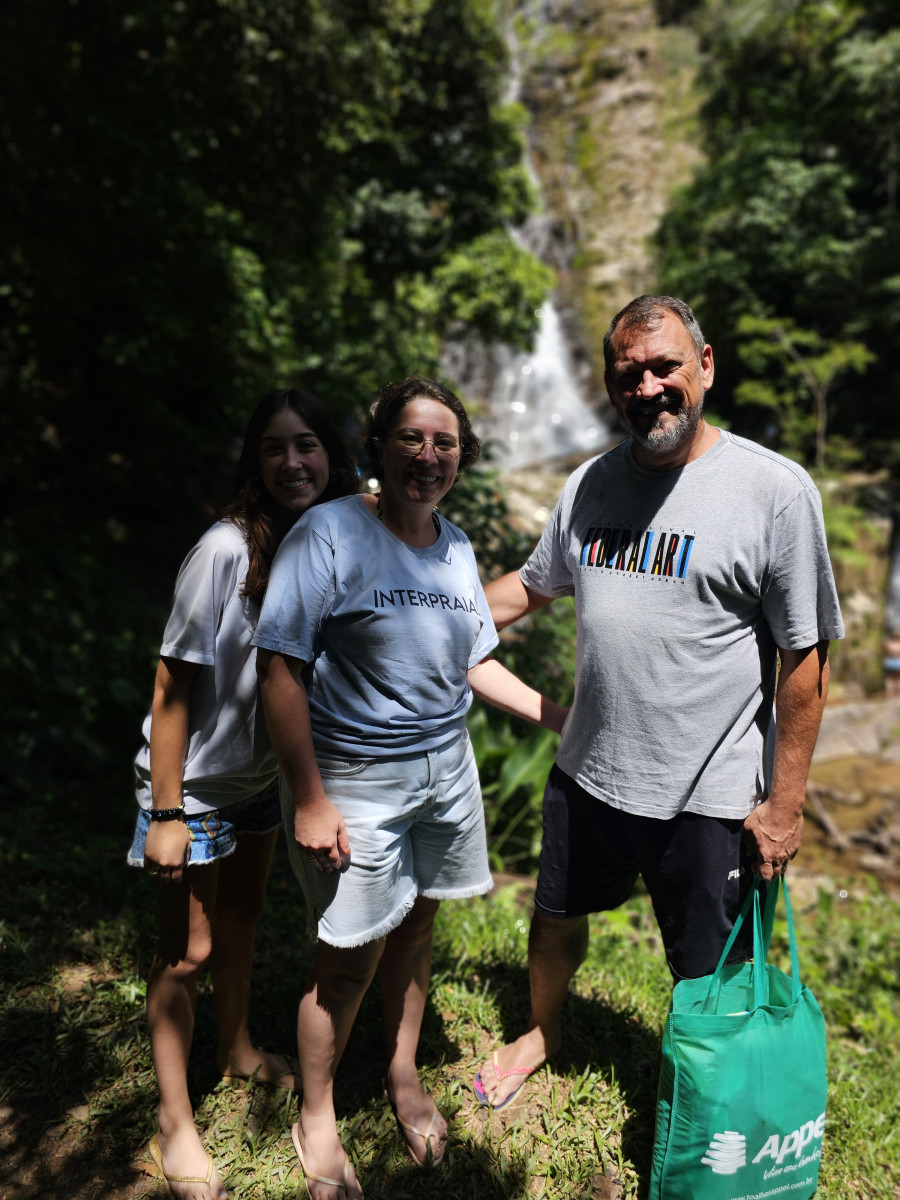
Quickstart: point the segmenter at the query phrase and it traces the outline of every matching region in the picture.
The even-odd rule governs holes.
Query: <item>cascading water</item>
[[[597,454],[613,440],[609,423],[586,402],[577,380],[558,309],[550,297],[537,312],[539,327],[533,352],[523,353],[502,345],[475,348],[457,341],[446,346],[445,370],[461,386],[468,400],[477,401],[482,411],[472,420],[477,433],[489,446],[497,466],[505,470],[550,465],[556,461]],[[553,218],[544,213],[531,216],[522,228],[509,231],[516,240],[536,256],[555,268],[561,265],[559,239],[554,235]],[[520,58],[514,36],[510,33],[511,63],[509,98],[518,100],[521,88]],[[526,148],[525,165],[538,194],[541,185]]]
[[[522,354],[503,347],[495,348],[495,368],[493,385],[485,399],[483,413],[476,423],[476,432],[492,446],[497,464],[503,469],[513,469],[542,464],[579,454],[583,457],[599,452],[609,441],[609,430],[584,400],[575,378],[559,315],[552,301],[547,300],[540,311],[540,325],[533,354]]]

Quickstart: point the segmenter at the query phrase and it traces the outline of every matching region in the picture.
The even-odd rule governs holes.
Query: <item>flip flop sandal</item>
[[[162,1154],[157,1135],[153,1135],[149,1145],[150,1155],[160,1174],[166,1182],[169,1192],[174,1198],[175,1194],[171,1186],[172,1183],[194,1183],[210,1185],[213,1168],[213,1161],[208,1157],[208,1168],[205,1177],[191,1176],[170,1175],[166,1173],[163,1163]]]
[[[473,1083],[473,1091],[479,1103],[487,1107],[497,1110],[503,1109],[513,1101],[530,1075],[539,1068],[514,1067],[505,1070],[500,1068],[498,1062],[498,1051],[493,1051],[492,1062],[498,1081],[514,1076],[523,1076],[522,1083],[501,1102],[497,1104],[492,1103],[483,1087],[480,1072],[476,1073]]]
[[[279,1059],[285,1064],[285,1068],[276,1079],[258,1079],[258,1072],[262,1064],[249,1074],[235,1072],[223,1073],[222,1080],[229,1083],[246,1082],[252,1082],[259,1086],[288,1091],[298,1090],[292,1086],[285,1086],[276,1080],[282,1076],[288,1075],[296,1079],[297,1071],[289,1058],[282,1054],[274,1054],[274,1058]]]
[[[443,1154],[437,1159],[430,1138],[437,1138],[439,1147],[442,1140],[440,1136],[432,1131],[439,1115],[439,1111],[435,1103],[427,1129],[423,1131],[401,1118],[392,1097],[386,1079],[383,1086],[384,1099],[388,1102],[401,1129],[410,1156],[417,1165],[424,1168],[439,1165],[443,1160]],[[405,1137],[406,1132],[422,1138],[426,1147],[426,1156],[423,1161],[415,1154],[409,1138]],[[444,1137],[444,1147],[446,1150],[446,1137]]]
[[[343,1177],[339,1180],[319,1175],[308,1170],[306,1166],[302,1148],[299,1138],[299,1121],[292,1126],[291,1133],[292,1139],[305,1180],[307,1192],[309,1195],[309,1182],[317,1183],[342,1189],[345,1195],[347,1194],[347,1181],[350,1167],[348,1158],[345,1153]]]

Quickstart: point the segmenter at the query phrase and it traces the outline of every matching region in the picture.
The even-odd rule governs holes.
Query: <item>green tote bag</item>
[[[782,884],[791,954],[791,976],[766,962],[779,883],[770,884],[763,916],[758,879],[747,898],[713,975],[680,981],[675,987],[664,1033],[649,1200],[806,1200],[815,1193],[825,1124],[826,1080],[824,1019],[814,996],[800,981],[795,936],[787,885]],[[753,912],[754,962],[724,965],[742,923]]]

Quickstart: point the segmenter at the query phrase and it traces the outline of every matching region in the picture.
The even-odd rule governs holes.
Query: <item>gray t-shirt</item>
[[[201,665],[190,691],[189,730],[183,777],[183,800],[186,811],[191,815],[243,800],[259,791],[275,778],[279,769],[266,730],[258,694],[255,650],[250,642],[259,613],[259,605],[240,594],[248,569],[248,554],[242,534],[230,521],[220,521],[207,531],[186,558],[178,574],[172,611],[165,629],[160,655]],[[143,725],[144,741],[135,761],[137,799],[143,809],[151,806],[149,741],[152,721],[149,713]]]
[[[844,635],[825,539],[819,494],[807,473],[794,462],[724,431],[709,451],[682,469],[656,472],[643,471],[632,458],[630,440],[583,465],[569,480],[535,551],[519,573],[525,585],[544,596],[575,596],[578,631],[574,706],[557,754],[558,765],[593,795],[628,812],[666,819],[683,810],[719,817],[746,817],[764,792],[763,747],[772,712],[777,648],[800,649]]]
[[[442,517],[438,541],[429,548],[412,548],[391,534],[367,508],[361,496],[351,496],[309,510],[287,534],[275,558],[254,644],[310,663],[304,672],[316,751],[357,758],[385,758],[393,754],[436,749],[463,730],[472,695],[465,674],[494,648],[498,639],[480,583],[472,547],[462,531]]]

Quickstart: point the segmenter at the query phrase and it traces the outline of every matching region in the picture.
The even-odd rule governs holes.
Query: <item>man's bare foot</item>
[[[480,1101],[493,1108],[502,1108],[521,1087],[528,1076],[545,1062],[558,1048],[558,1042],[552,1045],[548,1044],[540,1027],[535,1027],[513,1042],[498,1049],[482,1066],[475,1079],[475,1092]]]
[[[232,1055],[222,1070],[222,1078],[229,1081],[254,1079],[258,1083],[287,1090],[299,1090],[300,1080],[295,1067],[285,1055],[252,1048],[248,1053]]]
[[[292,1128],[292,1138],[306,1181],[307,1190],[311,1200],[363,1200],[363,1193],[352,1165],[341,1144],[333,1115],[319,1120],[301,1114],[300,1118]]]
[[[191,1125],[180,1127],[166,1135],[161,1131],[151,1140],[150,1152],[155,1164],[166,1180],[170,1193],[177,1200],[227,1200],[228,1194],[215,1166],[203,1147],[195,1127]]]
[[[402,1075],[395,1072],[392,1078],[389,1074],[385,1082],[385,1095],[395,1114],[403,1137],[412,1158],[420,1166],[436,1166],[443,1160],[446,1150],[448,1126],[432,1098],[422,1088],[417,1073]]]

